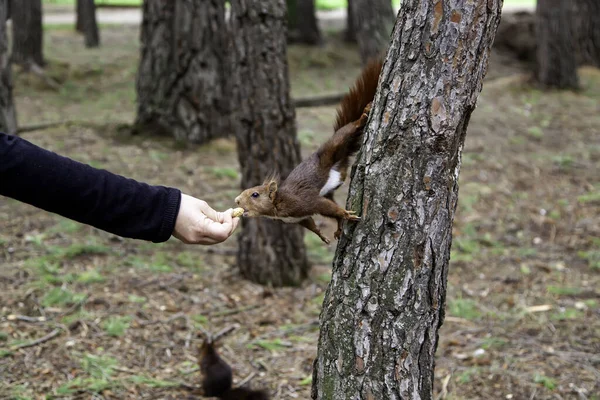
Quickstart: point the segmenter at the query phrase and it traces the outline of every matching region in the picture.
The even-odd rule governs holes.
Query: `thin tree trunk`
[[[0,131],[11,134],[17,134],[17,123],[12,91],[12,79],[10,58],[8,48],[8,42],[6,24],[9,0],[0,0]]]
[[[275,0],[267,2],[259,2],[251,0],[232,0],[231,17],[235,75],[235,103],[237,111],[235,129],[238,146],[238,153],[242,171],[242,189],[261,184],[270,173],[277,172],[284,178],[301,160],[299,144],[296,137],[295,112],[290,96],[286,46],[286,0]],[[309,266],[303,241],[303,232],[301,227],[261,218],[243,220],[243,229],[240,235],[237,260],[242,276],[257,283],[279,286],[300,284],[307,275]]]
[[[592,65],[600,68],[600,1],[596,0],[573,0],[573,14],[574,20],[571,27],[574,31],[575,43],[577,43],[578,64]]]
[[[75,28],[77,32],[83,33],[84,31],[84,25],[83,20],[84,18],[82,14],[83,7],[82,4],[84,0],[76,0],[76,23]]]
[[[146,0],[143,5],[143,21],[141,29],[141,56],[137,80],[137,98],[138,108],[135,130],[170,135],[181,141],[204,143],[214,138],[228,134],[229,102],[229,62],[226,58],[227,36],[224,1],[218,0],[176,0],[172,1]]]
[[[457,202],[460,157],[470,116],[475,107],[487,68],[491,46],[499,23],[502,1],[462,2],[403,0],[365,134],[365,143],[353,170],[347,208],[358,212],[363,220],[357,224],[348,224],[338,246],[333,264],[332,280],[326,293],[320,320],[321,327],[317,357],[314,364],[313,399],[433,399],[435,353],[438,342],[438,331],[443,322],[453,219]]]
[[[85,43],[86,47],[90,48],[99,47],[100,43],[99,31],[98,28],[96,14],[96,8],[94,0],[78,0],[78,5],[81,1],[80,7],[79,5],[81,16],[80,14],[83,31],[85,38]],[[79,17],[78,20],[79,23]]]
[[[347,3],[348,3],[347,10],[347,22],[345,34],[344,39],[345,37],[345,41],[352,43],[355,43],[357,39],[356,38],[356,34],[355,29],[356,29],[354,21],[353,14],[351,11],[354,0],[348,0]]]
[[[287,0],[289,26],[288,37],[290,42],[301,43],[311,45],[317,45],[321,43],[322,39],[316,16],[315,0]]]
[[[573,34],[574,30],[572,26],[574,20],[572,15],[573,7],[571,3],[563,0],[538,0],[536,12],[537,58],[536,77],[541,86],[565,89],[576,89],[579,85],[577,73],[577,67],[575,38]]]
[[[41,67],[45,65],[43,54],[43,39],[42,16],[42,9],[41,0],[11,0],[12,26],[13,37],[12,60],[15,64],[21,65],[25,68],[29,68],[34,64]]]
[[[390,36],[394,22],[394,15],[392,6],[390,0],[351,0],[349,11],[352,13],[352,20],[362,60],[365,64],[372,59],[383,55],[390,41]]]

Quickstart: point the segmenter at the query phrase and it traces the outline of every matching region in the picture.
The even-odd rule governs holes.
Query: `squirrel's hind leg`
[[[343,220],[358,221],[360,220],[360,217],[356,216],[354,211],[349,211],[344,209],[340,207],[333,201],[328,198],[320,197],[317,204],[317,212],[321,215],[332,218],[336,219],[338,222],[338,229],[335,233],[336,240],[341,236]]]
[[[300,225],[304,227],[318,235],[321,240],[327,244],[330,244],[330,240],[322,234],[320,230],[317,226],[313,218],[309,217],[299,222],[299,226]]]

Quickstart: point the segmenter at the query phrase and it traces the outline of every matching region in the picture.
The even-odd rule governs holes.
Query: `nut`
[[[234,210],[233,208],[232,216],[235,217],[241,217],[244,213],[245,212],[243,208],[235,208]]]

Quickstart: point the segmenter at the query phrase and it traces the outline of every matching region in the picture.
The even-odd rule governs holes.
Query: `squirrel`
[[[232,369],[219,355],[216,349],[215,342],[208,337],[200,347],[199,354],[199,366],[203,377],[202,381],[203,395],[209,397],[216,397],[223,400],[268,400],[269,396],[265,391],[259,390],[252,390],[244,388],[232,388],[233,379],[232,378]]]
[[[343,220],[359,221],[360,217],[351,211],[338,206],[333,197],[334,193],[345,181],[351,156],[360,149],[364,130],[376,91],[379,77],[384,62],[381,58],[372,61],[365,67],[353,86],[341,101],[334,127],[334,134],[312,154],[293,169],[289,175],[282,181],[277,177],[267,178],[263,184],[244,190],[235,200],[238,206],[244,209],[243,217],[263,216],[268,218],[281,220],[286,223],[297,223],[318,235],[323,242],[329,244],[330,240],[322,234],[312,217],[317,214],[337,220],[337,230],[333,236],[337,239],[341,237]]]

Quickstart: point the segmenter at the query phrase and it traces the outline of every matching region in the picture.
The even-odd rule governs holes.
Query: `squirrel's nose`
[[[235,199],[236,204],[239,205],[240,201],[240,197],[242,196],[237,196]]]

